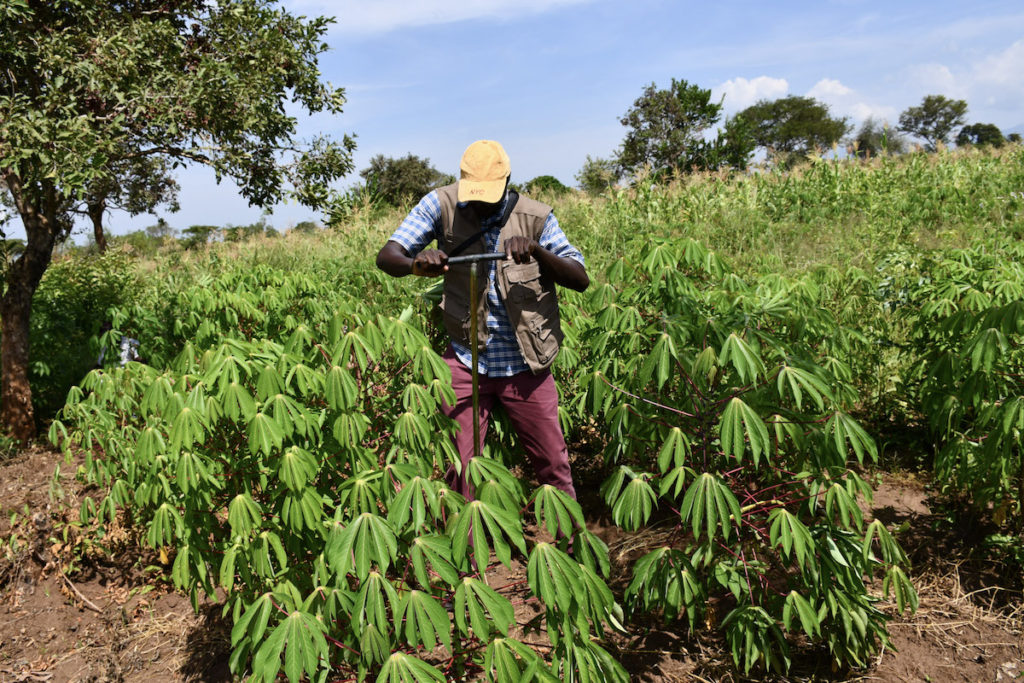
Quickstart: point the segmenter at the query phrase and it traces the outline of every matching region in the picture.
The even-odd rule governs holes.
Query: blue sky
[[[792,94],[813,96],[856,125],[869,115],[895,123],[900,112],[932,93],[968,100],[968,122],[994,123],[1005,132],[1024,129],[1024,2],[911,0],[901,2],[864,0],[690,2],[663,0],[340,0],[286,0],[285,5],[296,14],[337,16],[327,39],[332,49],[320,60],[325,79],[346,89],[348,103],[342,116],[302,118],[301,135],[351,133],[357,135],[356,170],[363,169],[373,155],[426,157],[441,171],[456,173],[461,152],[473,140],[485,137],[502,141],[511,157],[513,181],[550,173],[571,186],[587,155],[611,157],[626,131],[618,121],[649,82],[665,88],[673,77],[711,89],[731,114],[759,100]],[[259,219],[260,209],[248,207],[228,182],[217,187],[211,173],[196,168],[179,174],[181,211],[162,215],[177,229],[193,224],[243,224]],[[316,216],[299,206],[277,206],[268,220],[279,229]],[[155,216],[111,215],[112,232],[121,233],[155,223]],[[356,172],[341,185],[359,180]]]

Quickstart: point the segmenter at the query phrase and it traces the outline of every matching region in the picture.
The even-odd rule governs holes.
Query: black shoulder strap
[[[460,254],[479,239],[492,228],[488,227],[479,231],[462,242],[454,248],[446,255],[453,257]],[[509,190],[505,208],[500,222],[498,228],[503,228],[509,219],[512,212],[518,200],[519,196],[515,190]]]

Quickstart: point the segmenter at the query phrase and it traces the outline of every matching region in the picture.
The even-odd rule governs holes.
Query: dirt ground
[[[0,464],[0,539],[8,549],[12,532],[19,534],[22,551],[0,550],[0,683],[69,682],[77,683],[231,681],[227,667],[230,628],[216,605],[202,605],[199,614],[168,585],[158,556],[125,546],[112,562],[77,558],[78,570],[65,574],[62,568],[73,558],[61,540],[67,515],[54,500],[60,496],[73,503],[77,494],[65,473],[60,491],[54,487],[52,473],[61,456],[37,447]],[[921,607],[912,618],[895,618],[890,626],[894,648],[885,650],[868,670],[832,671],[821,651],[794,652],[794,667],[788,677],[773,680],[807,681],[814,680],[955,682],[1024,681],[1024,603],[1020,595],[1021,576],[1003,576],[997,565],[974,558],[969,551],[982,531],[969,523],[943,524],[923,483],[912,477],[883,475],[869,513],[894,526],[904,526],[899,538],[914,562],[913,578],[920,595]],[[720,641],[711,636],[694,638],[653,620],[632,625],[630,634],[617,638],[612,647],[636,681],[740,681]],[[525,567],[515,563],[511,569],[496,569],[491,582],[512,598],[521,627],[519,637],[543,643],[544,637],[528,631],[539,609],[526,595]],[[609,543],[613,561],[625,562],[636,548],[598,518],[591,529]]]

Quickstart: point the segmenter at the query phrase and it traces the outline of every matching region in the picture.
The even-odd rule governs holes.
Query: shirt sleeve
[[[560,257],[569,258],[585,266],[584,258],[581,252],[569,242],[553,213],[548,213],[539,242],[540,246]]]
[[[394,241],[403,247],[410,256],[414,256],[420,252],[436,238],[436,227],[441,218],[441,207],[439,197],[436,191],[432,191],[423,197],[420,201],[410,212],[395,232],[390,236],[389,241]]]

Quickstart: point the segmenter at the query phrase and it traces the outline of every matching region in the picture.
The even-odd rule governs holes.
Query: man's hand
[[[517,264],[528,263],[535,259],[539,264],[543,274],[553,279],[556,284],[583,292],[589,285],[589,278],[583,265],[570,258],[558,256],[542,246],[536,241],[523,236],[515,236],[505,240],[504,245],[505,254]]]
[[[504,245],[504,249],[507,257],[512,259],[516,264],[529,263],[537,252],[541,248],[537,241],[528,238],[523,236],[514,236],[505,240]]]
[[[423,277],[435,277],[443,275],[448,269],[447,263],[448,257],[444,252],[436,249],[430,249],[420,252],[413,260],[411,266],[411,274]]]

